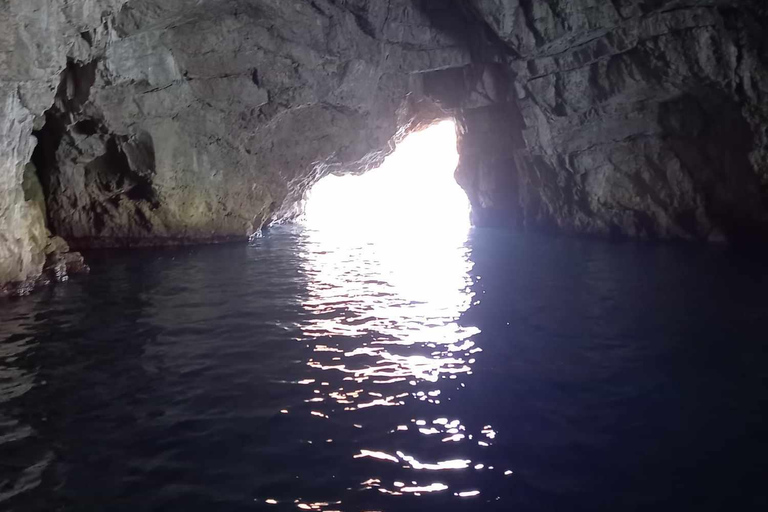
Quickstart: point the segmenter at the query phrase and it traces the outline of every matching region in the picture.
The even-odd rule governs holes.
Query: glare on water
[[[443,145],[409,161],[396,152],[383,168],[361,177],[330,178],[314,191],[305,224],[278,225],[249,245],[90,253],[91,274],[0,307],[0,510],[72,510],[439,511],[443,512],[557,510],[760,510],[764,500],[765,427],[760,407],[767,399],[765,334],[753,328],[765,317],[767,272],[762,258],[672,246],[603,243],[467,228],[466,200],[452,180],[455,158],[453,129],[442,124]],[[419,188],[429,174],[441,181]],[[430,140],[432,130],[414,136]]]
[[[392,414],[391,423],[375,426],[389,437],[385,443],[392,446],[392,436],[417,437],[430,454],[436,448],[466,444],[487,448],[492,442],[491,429],[473,432],[458,418],[444,418],[429,409],[447,402],[472,374],[472,366],[481,350],[472,339],[480,331],[460,324],[460,318],[473,302],[470,273],[472,266],[466,242],[470,227],[468,199],[452,176],[458,162],[454,123],[444,122],[406,138],[380,168],[361,176],[329,176],[312,189],[306,208],[305,272],[308,278],[308,298],[302,306],[311,314],[302,329],[313,356],[306,364],[319,375],[302,383],[314,389],[307,402],[313,404],[312,416],[356,424],[356,413],[373,407],[403,408],[410,418]],[[378,475],[364,475],[360,488],[395,496],[450,492],[458,499],[476,497],[479,490],[451,487],[424,474],[477,470],[486,466],[464,457],[452,457],[447,450],[445,460],[422,460],[417,452],[387,451],[375,443],[350,455],[355,459],[371,460],[407,470],[401,481],[386,482]]]
[[[444,122],[407,138],[380,168],[361,176],[328,177],[314,188],[307,205],[306,224],[308,228],[307,263],[310,298],[304,306],[316,314],[304,332],[315,339],[337,336],[370,336],[370,343],[343,354],[349,358],[374,357],[377,365],[333,365],[337,369],[351,374],[356,378],[423,379],[435,382],[440,374],[470,371],[466,360],[459,355],[472,349],[473,329],[458,326],[458,318],[471,304],[468,249],[465,244],[469,227],[468,200],[453,178],[458,157],[455,148],[455,130],[452,122]],[[417,343],[430,350],[429,354],[399,355],[393,346],[412,347]],[[322,344],[318,351],[328,351]]]

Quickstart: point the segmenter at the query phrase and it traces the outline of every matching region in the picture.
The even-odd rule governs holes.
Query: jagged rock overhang
[[[476,222],[580,234],[670,239],[717,240],[765,238],[768,224],[768,134],[765,130],[768,57],[763,30],[768,13],[763,1],[681,2],[556,0],[546,1],[431,0],[276,2],[257,0],[130,0],[89,1],[96,14],[75,0],[65,5],[49,0],[49,24],[44,24],[18,0],[0,24],[9,33],[46,42],[25,50],[42,52],[3,61],[0,112],[11,120],[0,127],[0,143],[9,158],[0,163],[0,202],[0,280],[23,280],[38,274],[44,261],[45,226],[23,192],[28,191],[33,127],[54,151],[35,156],[48,197],[45,213],[52,219],[71,206],[75,214],[58,228],[90,246],[101,240],[116,245],[239,238],[281,215],[322,172],[357,172],[374,164],[409,118],[400,116],[403,99],[420,90],[457,119],[462,160],[457,176],[473,202]],[[48,107],[68,56],[68,83],[61,113],[76,115],[42,127],[41,114]],[[51,204],[53,187],[65,191],[61,205]],[[65,170],[52,179],[47,162]]]
[[[454,2],[400,0],[386,4],[358,2],[340,7],[334,2],[317,2],[294,11],[288,6],[256,1],[195,3],[192,9],[183,1],[167,4],[149,0],[131,0],[112,16],[104,15],[102,27],[78,31],[61,76],[53,107],[36,121],[35,134],[40,142],[32,156],[33,170],[42,184],[49,227],[79,247],[147,245],[244,239],[268,221],[284,218],[305,189],[324,172],[360,172],[377,164],[406,132],[445,115],[420,97],[420,72],[467,64],[471,58],[458,27]],[[295,29],[311,21],[305,31]]]

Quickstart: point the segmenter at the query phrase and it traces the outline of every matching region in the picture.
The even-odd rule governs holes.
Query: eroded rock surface
[[[39,276],[46,261],[45,249],[48,243],[44,212],[40,207],[40,197],[30,197],[30,188],[24,187],[26,169],[28,183],[35,180],[33,168],[28,167],[35,145],[32,131],[44,124],[43,114],[52,104],[60,73],[68,58],[73,58],[81,45],[82,33],[99,29],[104,15],[119,8],[126,0],[97,0],[66,2],[55,0],[1,0],[0,5],[0,294],[10,289],[7,283],[21,283],[23,288]]]
[[[375,165],[391,148],[391,142],[419,118],[418,79],[414,73],[469,64],[469,52],[450,35],[431,26],[430,16],[442,6],[424,9],[409,0],[387,2],[274,0],[135,0],[99,5],[82,0],[70,3],[98,10],[97,23],[76,22],[61,14],[60,26],[45,23],[43,13],[30,11],[21,0],[11,0],[11,12],[2,23],[19,36],[5,45],[19,62],[39,58],[22,44],[22,39],[50,38],[49,63],[34,76],[36,108],[24,110],[17,84],[9,82],[3,127],[15,130],[1,136],[14,156],[3,161],[3,209],[0,221],[9,228],[0,259],[4,266],[0,281],[19,281],[40,273],[46,239],[42,217],[21,198],[23,167],[32,160],[45,193],[50,230],[76,247],[215,241],[246,238],[271,220],[286,216],[319,175],[344,168],[353,173]],[[41,27],[32,34],[19,11],[28,12]],[[10,76],[2,63],[0,70],[5,85]],[[39,143],[34,153],[33,125]],[[53,11],[55,2],[41,3]]]
[[[316,173],[341,164],[368,166],[378,158],[370,153],[386,147],[398,129],[410,122],[406,97],[412,88],[410,73],[468,62],[467,53],[434,29],[411,3],[271,1],[179,1],[140,0],[129,2],[114,20],[109,41],[89,55],[85,64],[67,67],[55,110],[49,114],[65,133],[43,175],[48,182],[53,230],[75,245],[158,243],[245,238],[301,198]]]
[[[244,239],[269,222],[289,216],[308,187],[327,172],[360,172],[377,164],[405,131],[448,113],[458,120],[461,161],[456,177],[471,197],[476,222],[574,233],[720,241],[765,236],[768,223],[768,39],[764,34],[768,12],[762,0],[387,0],[0,0],[0,283],[36,280],[44,267],[51,234],[61,237],[74,247],[143,245]]]
[[[570,232],[638,237],[716,240],[764,237],[768,234],[768,68],[765,2],[758,0],[687,1],[663,0],[549,0],[472,0],[472,4],[507,52],[505,61],[513,83],[509,102],[494,102],[521,113],[523,145],[520,149],[516,133],[509,136],[510,146],[516,146],[516,165],[503,166],[498,172],[487,172],[468,155],[462,166],[464,173],[476,176],[481,191],[503,181],[510,185],[487,205],[513,224]],[[487,127],[498,123],[496,109],[486,115],[473,111],[467,123]],[[515,178],[499,179],[499,175],[512,170]],[[511,195],[519,199],[512,208],[507,200]]]

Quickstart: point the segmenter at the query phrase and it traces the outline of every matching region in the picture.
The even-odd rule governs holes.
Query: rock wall
[[[2,144],[10,144],[14,155],[3,163],[0,222],[7,236],[0,245],[0,282],[20,281],[40,274],[45,233],[42,216],[22,195],[23,170],[30,161],[44,193],[50,230],[77,247],[142,245],[244,239],[269,222],[289,215],[308,187],[323,174],[342,169],[355,173],[377,164],[392,148],[392,142],[424,117],[438,115],[419,101],[420,72],[469,64],[469,51],[429,21],[443,9],[437,1],[426,7],[410,0],[375,2],[358,0],[133,0],[106,5],[84,0],[69,2],[70,10],[91,15],[86,23],[61,14],[53,2],[36,2],[60,16],[54,24],[49,13],[30,8],[25,0],[11,0],[2,24],[18,36],[2,44],[24,73],[32,72],[25,63],[39,61],[38,53],[27,52],[24,40],[46,40],[48,61],[35,72],[34,108],[25,107],[6,63],[0,64],[0,73],[8,90],[2,125],[15,131],[1,134]],[[34,31],[24,21],[34,19]]]
[[[466,53],[433,29],[410,2],[326,2],[250,0],[186,1],[134,0],[115,17],[112,34],[102,50],[91,53],[86,63],[69,66],[54,112],[48,114],[55,132],[66,132],[42,174],[49,190],[51,221],[55,232],[78,246],[143,244],[245,238],[292,206],[318,174],[340,165],[370,166],[399,129],[409,123],[410,113],[404,102],[413,87],[410,73],[468,62]]]
[[[53,0],[0,0],[0,295],[7,289],[5,285],[11,281],[27,286],[29,280],[39,277],[46,259],[46,247],[49,243],[41,197],[34,197],[36,179],[35,170],[29,164],[35,145],[32,131],[44,124],[43,113],[51,106],[58,81],[58,75],[68,59],[77,54],[82,32],[99,29],[104,15],[120,7],[126,0],[95,0],[68,2]]]
[[[765,239],[768,231],[768,39],[764,35],[768,9],[761,0],[179,0],[0,0],[0,283],[25,283],[37,278],[62,238],[76,247],[145,245],[243,239],[273,220],[289,217],[309,186],[327,172],[360,172],[376,164],[407,130],[449,113],[458,120],[461,163],[456,175],[471,199],[476,223],[595,235],[706,240]]]
[[[499,184],[508,184],[502,193],[496,192],[484,206],[495,212],[489,219],[532,228],[569,232],[646,238],[710,240],[765,240],[768,232],[768,42],[765,32],[768,5],[761,0],[679,1],[674,0],[471,0],[474,10],[485,22],[506,54],[503,61],[509,76],[495,82],[502,88],[511,76],[514,92],[493,102],[513,113],[505,117],[521,129],[508,131],[508,147],[515,148],[514,164],[477,166],[471,154],[462,163],[463,173],[474,176],[476,183],[470,190],[498,190]],[[486,114],[473,110],[467,121],[472,126],[498,126],[498,109],[489,109]]]

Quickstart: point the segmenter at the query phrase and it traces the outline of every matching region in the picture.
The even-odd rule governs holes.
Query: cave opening
[[[304,211],[302,241],[304,269],[311,297],[307,304],[338,302],[341,297],[355,297],[355,308],[367,311],[379,322],[402,315],[401,304],[411,304],[409,311],[420,317],[416,323],[439,325],[452,322],[468,308],[471,300],[469,271],[473,267],[469,257],[470,201],[454,176],[459,161],[456,127],[454,120],[442,120],[405,137],[379,167],[358,175],[329,175],[319,181],[309,192]],[[337,319],[323,318],[322,325],[344,333],[346,318],[340,315]],[[426,336],[429,329],[414,325],[410,332],[416,338]],[[403,336],[401,342],[407,344],[413,340]]]
[[[327,235],[340,236],[354,240],[387,238],[396,235],[400,240],[404,237],[428,240],[465,237],[470,227],[470,202],[465,192],[457,182],[454,175],[459,161],[455,121],[443,120],[406,136],[382,165],[361,175],[329,175],[319,181],[308,194],[304,209],[304,224],[310,229]]]

